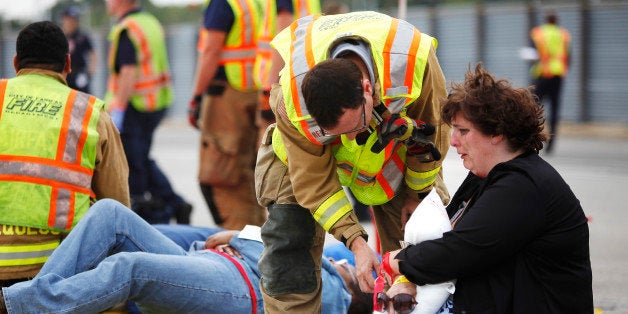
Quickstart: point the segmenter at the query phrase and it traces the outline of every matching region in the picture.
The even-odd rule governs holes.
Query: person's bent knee
[[[312,245],[315,234],[315,222],[308,210],[297,205],[275,205],[269,206],[269,219],[262,227],[261,234],[265,244],[265,248],[259,261],[259,268],[262,275],[261,281],[264,292],[271,296],[296,293],[301,294],[314,292],[317,288],[317,280],[315,264],[309,251]]]
[[[116,200],[112,199],[102,199],[97,201],[97,202],[93,204],[87,214],[95,215],[111,217],[115,217],[116,214],[123,214],[132,212],[126,206]]]

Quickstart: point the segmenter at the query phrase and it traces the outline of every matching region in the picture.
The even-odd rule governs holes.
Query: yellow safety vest
[[[220,65],[224,66],[228,82],[234,88],[241,91],[259,90],[261,85],[253,77],[258,41],[258,29],[261,27],[264,7],[263,0],[227,0],[234,14],[234,22],[227,36],[226,41],[221,56]],[[199,49],[204,46],[204,41],[207,40],[207,30],[202,26],[199,35],[199,41],[197,46]]]
[[[531,68],[531,76],[535,78],[541,77],[550,78],[554,76],[558,76],[565,77],[568,71],[568,57],[570,42],[570,35],[567,30],[556,25],[550,24],[546,24],[532,29],[531,33],[531,37],[537,49],[539,56],[539,61]]]
[[[108,83],[108,91],[104,99],[108,102],[118,89],[118,74],[115,69],[115,61],[120,35],[123,31],[127,31],[129,38],[135,47],[137,64],[137,78],[130,101],[134,108],[143,112],[164,109],[171,105],[172,96],[171,78],[163,28],[157,19],[151,14],[144,12],[136,12],[128,15],[111,29],[108,40],[112,43],[109,52],[109,67],[110,75]]]
[[[265,0],[264,18],[263,23],[259,33],[257,54],[254,72],[254,77],[259,85],[269,90],[270,86],[262,86],[267,82],[271,67],[272,52],[271,41],[277,33],[277,13],[276,0]],[[321,13],[320,0],[293,0],[294,20],[308,15]]]
[[[344,136],[324,136],[320,128],[306,109],[300,87],[304,76],[314,65],[328,58],[332,43],[341,41],[343,37],[362,39],[370,45],[380,84],[381,99],[392,114],[404,111],[406,106],[416,100],[421,94],[423,76],[430,48],[438,44],[434,38],[420,32],[409,23],[380,13],[368,11],[326,16],[310,16],[300,19],[276,36],[271,45],[280,52],[287,66],[283,69],[280,80],[284,94],[285,112],[278,108],[279,113],[289,119],[302,135],[317,145],[331,144],[338,165],[337,170],[341,185],[349,187],[359,201],[368,205],[382,204],[390,200],[403,182],[405,166],[405,155],[407,148],[404,144],[393,141],[381,152],[377,154],[370,152],[371,145],[377,140],[377,133],[371,134],[365,145],[359,145],[353,140],[349,140]],[[314,212],[315,219],[327,230],[352,208],[341,189],[320,205]],[[279,131],[275,130],[272,138],[274,151],[281,160],[287,163],[287,155]],[[427,183],[426,187],[432,183],[439,168],[433,171],[422,173],[412,172]]]
[[[72,89],[47,76],[34,74],[25,74],[9,80],[0,80],[0,135],[3,139],[0,143],[0,224],[12,230],[2,230],[3,234],[29,232],[37,229],[50,230],[51,234],[71,230],[87,211],[95,195],[91,188],[92,177],[95,164],[98,138],[97,125],[104,103],[93,96]],[[59,244],[59,240],[48,243],[21,245],[0,245],[0,266],[29,265],[43,263]],[[47,232],[39,230],[40,235]]]

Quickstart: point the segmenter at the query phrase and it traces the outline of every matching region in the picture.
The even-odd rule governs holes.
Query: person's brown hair
[[[531,91],[531,87],[525,88],[514,88],[507,79],[498,79],[486,70],[481,62],[476,65],[474,72],[469,68],[465,75],[465,80],[459,83],[452,83],[450,92],[442,107],[441,116],[444,122],[450,125],[455,116],[459,113],[468,120],[485,135],[503,135],[507,140],[509,147],[512,151],[524,150],[539,152],[543,147],[543,143],[549,138],[544,128],[543,108],[537,104],[536,98]]]
[[[336,126],[340,117],[346,109],[353,109],[363,104],[365,100],[363,95],[362,80],[362,73],[356,64],[352,60],[341,58],[335,58],[326,60],[317,64],[305,76],[301,85],[303,97],[308,111],[316,121],[318,125],[324,128],[332,128]]]

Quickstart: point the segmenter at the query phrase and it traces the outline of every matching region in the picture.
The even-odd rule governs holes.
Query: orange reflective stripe
[[[131,20],[127,20],[127,25],[129,26],[129,30],[136,35],[140,42],[140,57],[138,58],[141,64],[139,65],[142,73],[140,80],[141,82],[143,77],[148,77],[153,76],[152,66],[149,57],[151,54],[150,48],[148,43],[146,37],[141,28],[135,21]],[[144,96],[146,101],[147,109],[152,112],[156,106],[156,98],[155,91],[151,91],[151,92]]]
[[[91,196],[89,197],[95,198],[95,194],[91,189],[79,187],[75,185],[71,184],[65,182],[55,181],[48,179],[39,177],[22,175],[8,175],[0,174],[0,181],[9,181],[29,183],[44,185],[63,188],[69,190],[73,190],[79,193],[85,194]]]
[[[84,111],[84,114],[82,122],[81,130],[82,130],[76,146],[76,157],[75,159],[78,164],[80,164],[82,159],[82,155],[85,145],[87,139],[90,120],[96,100],[96,97],[85,94],[89,97],[87,103],[87,107]]]
[[[304,43],[304,51],[307,64],[310,69],[315,66],[315,61],[313,53],[312,44],[312,30],[314,23],[319,16],[318,15],[313,18],[313,20],[307,25],[306,36]],[[301,120],[300,122],[302,129],[310,141],[317,143],[321,143],[311,134],[309,125],[307,120]],[[300,99],[299,94],[300,86],[296,86],[296,80],[293,80],[294,85],[292,89],[293,92],[293,96],[296,101],[293,103],[297,104],[300,103]],[[295,106],[297,110],[297,114],[300,116],[304,116],[301,111],[301,105]],[[296,37],[293,32],[293,42],[296,41]]]
[[[68,230],[72,227],[72,223],[74,216],[75,193],[69,190],[56,187],[53,187],[52,191],[48,222],[48,227]]]
[[[298,91],[301,86],[297,86],[297,82],[295,78],[294,68],[291,64],[289,67],[291,80],[291,89],[290,87],[291,94],[291,98],[292,98],[297,116],[302,117],[303,115],[301,109],[299,105],[299,96]],[[297,41],[296,34],[296,30],[299,23],[292,23],[291,26],[291,33],[290,31],[292,44],[290,47],[290,54],[294,59],[295,49],[295,45],[293,44]],[[293,62],[291,59],[289,62]]]
[[[51,192],[51,199],[49,213],[48,221],[47,225],[50,226],[54,226],[56,220],[57,206],[56,206],[58,194],[58,189],[54,188],[53,188]]]
[[[421,33],[415,28],[414,31],[411,45],[410,46],[410,52],[418,51],[421,39]],[[414,72],[412,71],[406,71],[405,84],[408,88],[408,94],[412,94]],[[417,60],[416,55],[409,53],[407,59],[407,64],[406,69],[415,69],[415,64]]]
[[[40,157],[0,155],[0,175],[12,175],[28,177],[33,173],[37,174],[36,177],[62,183],[66,183],[79,189],[89,190],[91,185],[91,177],[93,174],[93,170],[76,164],[72,164]]]
[[[246,35],[248,34],[246,33],[247,29],[243,26],[247,25],[246,14],[241,14],[238,21],[239,25],[241,25],[244,27],[241,27],[239,37],[243,42],[250,42],[250,37]],[[234,1],[234,6],[235,4],[238,8],[239,13],[240,12],[244,12],[244,9],[241,2],[239,1]]]
[[[383,74],[384,72],[383,86],[383,90],[386,90],[392,86],[391,71],[390,72],[391,67],[391,63],[390,52],[394,42],[395,36],[398,26],[398,19],[392,19],[391,23],[384,47],[384,53],[383,57],[384,67]],[[386,99],[384,104],[388,107],[391,100],[390,99]]]
[[[156,77],[141,79],[141,81],[135,83],[134,87],[134,91],[136,94],[147,95],[154,92],[156,89],[167,86],[170,81],[170,77],[166,72]],[[114,92],[118,90],[118,75],[112,73],[111,78],[108,82],[108,88]]]
[[[0,81],[0,120],[2,116],[2,115],[4,99],[6,88],[8,80],[7,79],[3,79],[1,80]]]
[[[383,190],[386,194],[387,198],[391,199],[394,195],[394,191],[391,187],[386,179],[382,176],[377,176],[376,179],[378,183],[379,183]]]
[[[147,89],[152,88],[165,86],[170,80],[170,76],[167,74],[162,74],[160,76],[142,80],[134,85],[135,90]]]
[[[290,65],[289,70],[290,68],[291,85],[290,92],[291,90],[291,95],[294,104],[300,104],[300,98],[299,93],[300,87],[294,74],[294,67]],[[314,143],[319,143],[313,136],[310,131],[306,120],[302,120],[299,122],[307,138]],[[296,37],[295,30],[297,29],[298,23],[293,23],[291,26],[291,37],[292,43],[296,42],[297,38]],[[300,105],[294,105],[295,109],[298,116],[302,117],[303,115]],[[294,56],[295,50],[295,45],[293,43],[290,47],[291,51],[291,55]]]
[[[72,90],[69,95],[66,104],[57,150],[56,159],[68,163],[81,164],[81,160],[83,145],[87,136],[87,132],[89,121],[93,109],[92,105],[96,99],[88,94]]]
[[[141,57],[139,58],[141,63],[142,75],[152,75],[152,69],[151,65],[147,62],[146,56],[150,56],[150,48],[145,36],[141,28],[135,21],[131,20],[127,20],[128,25],[131,32],[135,33],[140,42]]]
[[[71,120],[72,108],[74,105],[74,101],[78,92],[75,90],[71,90],[67,100],[59,138],[59,141],[57,147],[56,160],[63,160],[66,150],[66,144],[67,136],[69,129],[69,125]]]

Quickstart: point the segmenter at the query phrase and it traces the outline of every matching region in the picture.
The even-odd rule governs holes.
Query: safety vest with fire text
[[[554,76],[558,76],[565,77],[568,71],[568,57],[570,41],[570,35],[567,30],[556,25],[550,24],[546,24],[534,28],[531,32],[531,37],[537,49],[539,56],[539,60],[531,69],[531,76],[535,78],[541,77],[550,78]]]
[[[254,78],[258,81],[258,85],[269,90],[270,86],[262,86],[267,82],[271,66],[272,52],[271,41],[277,33],[277,13],[276,0],[265,0],[264,18],[262,26],[260,29],[258,41],[258,48],[254,72]],[[308,15],[321,13],[320,0],[292,0],[294,14],[293,12],[294,20]]]
[[[148,112],[167,108],[172,102],[172,92],[170,72],[163,28],[155,17],[148,13],[139,11],[128,15],[112,28],[108,38],[111,43],[108,62],[110,74],[108,85],[108,91],[104,101],[108,102],[119,88],[118,83],[119,73],[116,72],[115,63],[121,32],[126,31],[129,38],[135,47],[137,64],[137,79],[130,100],[131,105],[137,110],[143,112]]]
[[[259,30],[262,24],[264,3],[263,5],[263,0],[227,0],[234,14],[234,22],[227,36],[221,55],[220,65],[224,66],[228,82],[234,88],[241,91],[259,90],[261,85],[253,76],[253,72],[255,64]],[[207,39],[208,30],[201,26],[199,34],[199,41],[197,47],[199,50],[204,46]]]
[[[305,74],[316,64],[328,58],[332,43],[341,42],[343,37],[361,39],[369,44],[380,84],[381,100],[391,113],[405,112],[405,107],[420,96],[424,72],[430,48],[438,44],[434,38],[420,32],[409,23],[375,12],[356,12],[352,13],[326,16],[310,16],[299,19],[273,39],[271,45],[280,52],[287,65],[283,70],[280,80],[283,91],[286,116],[299,131],[312,142],[319,145],[331,144],[337,163],[337,170],[341,185],[348,186],[361,203],[369,205],[383,204],[393,198],[395,192],[405,180],[410,188],[420,190],[433,184],[440,167],[426,172],[417,172],[405,167],[406,145],[392,140],[380,153],[371,153],[371,147],[377,139],[376,131],[371,134],[365,145],[358,145],[355,140],[349,140],[344,136],[325,136],[305,106],[300,86]],[[314,210],[314,218],[327,230],[352,209],[342,188]],[[275,130],[272,140],[274,151],[281,160],[287,163],[287,155],[279,131]]]
[[[104,103],[93,96],[72,89],[47,76],[34,74],[25,74],[9,80],[0,80],[0,135],[3,139],[0,143],[0,224],[4,225],[2,234],[20,234],[20,230],[31,232],[39,228],[39,234],[45,234],[47,229],[53,233],[71,230],[87,211],[95,195],[91,188],[92,178],[95,165],[98,138],[97,125]],[[15,245],[0,245],[0,266],[29,265],[43,263],[59,244],[57,240],[50,243]]]

